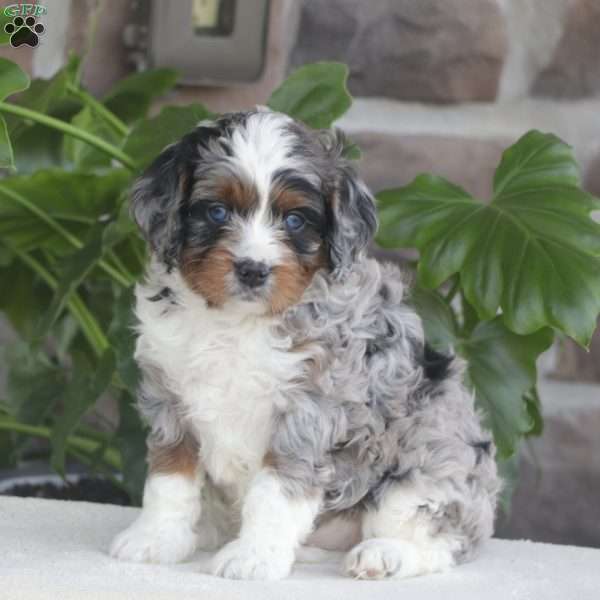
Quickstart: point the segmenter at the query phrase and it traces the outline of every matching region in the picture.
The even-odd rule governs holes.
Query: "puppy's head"
[[[342,278],[370,240],[376,228],[376,216],[372,197],[349,163],[342,158],[343,138],[336,132],[311,130],[282,114],[265,110],[227,115],[214,122],[201,124],[177,143],[166,148],[134,186],[132,201],[132,214],[156,257],[170,269],[179,269],[189,286],[204,297],[209,306],[221,308],[232,304],[257,313],[278,313],[297,302],[317,271],[328,268],[336,278]]]

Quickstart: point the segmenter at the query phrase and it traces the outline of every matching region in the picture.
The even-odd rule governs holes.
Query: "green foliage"
[[[515,333],[525,335],[546,326],[559,329],[583,345],[589,343],[600,307],[600,225],[590,218],[591,211],[600,208],[600,202],[580,188],[578,169],[570,148],[553,135],[531,131],[505,152],[494,178],[494,195],[489,204],[476,201],[463,190],[440,178],[424,175],[405,188],[385,191],[378,196],[382,226],[378,241],[387,246],[408,245],[417,247],[421,252],[418,271],[420,284],[433,289],[456,273],[460,274],[461,289],[482,320],[492,319],[501,307],[504,323]]]
[[[201,121],[216,116],[198,103],[183,107],[166,107],[154,118],[140,121],[133,127],[124,142],[124,151],[134,158],[140,169],[148,165],[159,153],[163,148],[177,140],[196,126]]]
[[[348,68],[344,65],[337,63],[321,62],[304,66],[295,71],[281,86],[274,91],[267,105],[274,110],[291,115],[314,128],[326,128],[350,108],[352,100],[346,88],[346,82],[348,75]]]
[[[26,89],[29,85],[29,77],[14,63],[6,59],[0,57],[0,101],[5,100],[8,96]],[[14,159],[12,146],[8,134],[7,126],[5,120],[0,117],[0,168],[14,168]]]
[[[145,432],[134,407],[139,373],[134,358],[133,285],[143,271],[147,253],[127,213],[127,191],[134,178],[164,148],[202,121],[216,116],[202,105],[166,106],[154,117],[147,116],[151,103],[174,87],[177,74],[167,69],[128,76],[98,101],[79,84],[80,59],[74,56],[52,79],[32,81],[12,62],[0,59],[0,165],[18,171],[0,180],[0,278],[4,283],[0,307],[21,338],[4,352],[9,368],[7,397],[0,402],[0,456],[8,465],[27,452],[31,435],[49,440],[48,459],[55,471],[64,474],[66,459],[75,459],[113,479],[139,501],[145,472]],[[467,375],[504,458],[510,456],[522,436],[540,432],[542,424],[536,388],[535,358],[552,342],[554,328],[586,343],[600,304],[598,268],[600,245],[599,227],[588,216],[598,202],[580,190],[576,167],[569,149],[555,137],[531,132],[505,153],[494,182],[494,198],[488,206],[476,201],[458,187],[438,178],[422,176],[409,186],[379,194],[381,219],[380,242],[388,247],[415,246],[421,251],[414,299],[431,342],[439,348],[453,348],[467,361]],[[268,105],[318,128],[330,127],[352,104],[346,88],[347,67],[333,63],[319,63],[298,69],[273,93]],[[121,407],[118,428],[86,426],[86,417],[101,395],[109,394]],[[351,142],[346,149],[347,158],[359,158],[360,150]],[[515,464],[507,459],[501,463],[509,471]]]
[[[580,188],[578,169],[570,148],[553,135],[531,131],[506,150],[495,173],[492,199],[489,204],[475,200],[463,190],[439,177],[421,175],[406,187],[383,191],[378,196],[381,225],[378,242],[387,247],[416,247],[421,252],[417,271],[420,290],[414,295],[430,339],[440,347],[452,347],[467,360],[467,373],[492,430],[502,457],[510,457],[523,435],[540,433],[542,425],[537,394],[535,360],[553,341],[553,330],[561,331],[583,345],[588,344],[600,309],[600,225],[590,217],[591,211],[600,207],[600,202]],[[440,290],[449,283],[454,291],[445,299]],[[458,302],[450,302],[456,292]]]

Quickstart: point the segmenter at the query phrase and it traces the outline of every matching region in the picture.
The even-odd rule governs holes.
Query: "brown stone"
[[[600,91],[600,2],[596,0],[573,0],[567,14],[564,32],[550,63],[539,75],[531,92],[535,95],[559,98],[579,98],[592,95]]]
[[[568,381],[595,382],[600,382],[600,321],[599,326],[596,330],[593,336],[588,350],[584,349],[568,338],[561,344],[555,370],[551,375],[557,379]]]
[[[600,547],[600,438],[600,405],[592,395],[600,394],[600,388],[596,391],[590,386],[587,401],[582,401],[584,390],[582,386],[556,384],[558,400],[565,408],[560,412],[551,411],[544,417],[545,425],[542,438],[531,438],[524,447],[520,459],[520,476],[513,499],[509,518],[501,519],[497,532],[498,537],[513,539],[529,539],[543,542]],[[541,388],[540,393],[543,407],[546,414],[547,389]]]
[[[361,148],[362,156],[359,166],[359,171],[372,190],[376,192],[386,188],[409,184],[419,173],[428,172],[441,176],[462,187],[477,198],[486,199],[490,198],[493,174],[503,151],[512,141],[503,139],[484,140],[443,136],[417,135],[386,135],[363,132],[352,134],[352,140]]]
[[[493,100],[496,96],[507,45],[504,18],[496,0],[378,0],[374,3],[357,0],[305,0],[303,7],[297,41],[290,63],[294,66],[318,60],[337,60],[347,63],[350,69],[349,89],[356,96],[382,96],[396,99],[443,103],[473,100]]]

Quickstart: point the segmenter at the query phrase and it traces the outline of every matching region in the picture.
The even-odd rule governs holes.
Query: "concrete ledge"
[[[296,600],[333,600],[344,598],[372,600],[400,597],[421,600],[445,598],[500,600],[542,598],[546,600],[596,600],[600,587],[600,550],[526,542],[491,540],[479,559],[448,573],[400,581],[362,582],[344,578],[338,573],[339,555],[332,553],[330,561],[317,565],[297,565],[290,579],[273,583],[230,581],[206,575],[210,555],[199,553],[192,562],[169,566],[120,563],[107,556],[106,550],[112,537],[135,518],[138,509],[83,503],[0,497],[0,597],[12,600],[75,600],[176,599],[201,598],[225,600],[256,598]]]

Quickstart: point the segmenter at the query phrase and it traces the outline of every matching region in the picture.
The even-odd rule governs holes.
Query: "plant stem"
[[[77,237],[72,234],[50,215],[42,210],[36,205],[20,194],[0,183],[0,192],[3,193],[38,217],[51,228],[77,249],[81,249],[84,245]],[[135,281],[133,277],[122,274],[108,263],[102,259],[98,261],[98,266],[114,279],[118,283],[127,288]]]
[[[119,134],[124,137],[128,135],[129,131],[129,127],[99,101],[86,91],[72,84],[68,84],[68,90],[76,96],[94,112],[103,119]]]
[[[127,277],[129,282],[128,286],[134,283],[136,279],[116,253],[115,251],[111,250],[108,254],[110,258],[118,269]]]
[[[37,426],[31,425],[17,421],[12,418],[7,419],[0,419],[0,430],[11,431],[17,433],[50,439],[52,433],[50,428],[45,426]],[[95,441],[76,435],[71,435],[67,437],[67,446],[86,453],[93,453],[101,444]],[[103,460],[110,466],[117,470],[121,470],[122,465],[119,451],[113,447],[109,447],[104,451]]]
[[[61,120],[43,114],[18,105],[0,101],[0,112],[4,112],[18,116],[47,126],[83,141],[114,158],[131,170],[136,170],[136,165],[132,158],[126,154],[119,148],[94,135]]]

